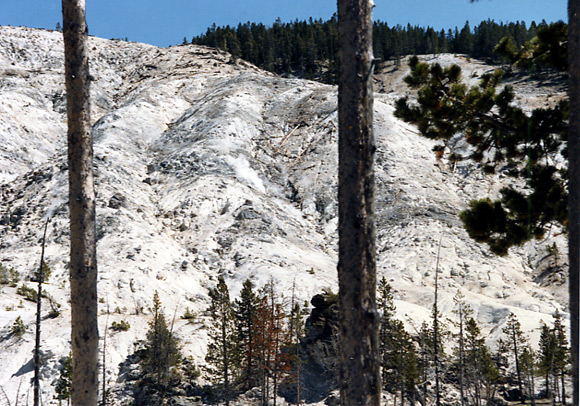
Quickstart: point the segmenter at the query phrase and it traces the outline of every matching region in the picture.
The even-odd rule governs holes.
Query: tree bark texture
[[[339,70],[338,106],[339,124],[339,251],[338,270],[340,311],[341,319],[339,339],[341,357],[340,374],[340,388],[341,404],[346,406],[369,405],[379,405],[381,387],[379,353],[379,317],[376,307],[376,252],[374,214],[374,161],[375,147],[372,128],[373,122],[373,98],[371,78],[372,64],[372,4],[367,0],[338,0]]]
[[[63,18],[63,30],[65,50],[65,79],[67,99],[68,134],[69,197],[71,251],[70,256],[71,310],[72,315],[71,326],[73,365],[71,401],[73,406],[87,406],[98,405],[98,346],[96,237],[95,222],[95,196],[93,176],[93,153],[90,117],[89,87],[90,81],[88,55],[88,34],[85,16],[85,0],[62,0]]]
[[[579,331],[578,327],[579,317],[579,281],[578,277],[580,265],[580,139],[580,0],[569,0],[568,4],[569,22],[568,47],[569,69],[569,90],[570,110],[568,143],[569,165],[569,222],[568,226],[569,236],[569,282],[571,333],[571,351],[573,382],[573,405],[580,404],[579,397],[578,374],[579,366],[578,359]]]

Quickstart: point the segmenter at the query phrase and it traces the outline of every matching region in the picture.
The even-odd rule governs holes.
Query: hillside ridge
[[[166,48],[91,37],[92,112],[96,170],[100,332],[104,334],[107,310],[109,322],[125,320],[132,326],[128,332],[108,332],[107,380],[117,382],[120,364],[133,350],[134,341],[144,338],[155,289],[168,313],[188,307],[200,315],[209,304],[208,290],[223,275],[234,297],[248,277],[260,288],[272,278],[280,292],[290,292],[294,282],[299,300],[308,300],[325,288],[336,290],[337,225],[337,137],[336,88],[311,81],[278,77],[214,49],[191,45]],[[451,163],[436,157],[432,150],[436,142],[420,137],[414,128],[393,117],[394,100],[407,91],[401,83],[403,69],[376,75],[385,92],[375,95],[377,271],[393,285],[398,316],[411,330],[429,318],[433,299],[435,258],[441,240],[439,309],[447,320],[455,320],[453,296],[462,291],[490,344],[497,340],[510,312],[516,313],[533,344],[537,342],[540,319],[548,322],[556,309],[566,314],[565,255],[556,268],[547,253],[547,246],[556,243],[561,253],[568,252],[564,235],[556,229],[544,241],[528,243],[499,258],[468,238],[456,215],[472,199],[498,193],[503,181],[501,175],[484,175],[473,162]],[[39,264],[41,226],[50,217],[45,258],[53,273],[44,289],[60,306],[61,316],[43,321],[43,397],[53,402],[52,381],[69,347],[67,161],[61,33],[27,28],[0,27],[0,196],[0,264],[18,270],[23,284]],[[32,327],[19,340],[11,337],[0,342],[0,383],[10,397],[15,396],[20,380],[31,376],[28,366],[34,344]],[[35,305],[15,293],[17,288],[3,285],[0,300],[0,329],[4,338],[18,316],[33,327]],[[184,352],[203,365],[207,342],[207,318],[201,315],[195,324],[176,319],[175,331],[182,341]],[[460,62],[471,80],[495,67],[454,55],[428,56],[442,63]],[[550,89],[537,97],[547,100]]]

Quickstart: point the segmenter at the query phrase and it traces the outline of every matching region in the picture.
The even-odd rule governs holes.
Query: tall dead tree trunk
[[[339,76],[338,101],[339,129],[339,185],[338,189],[339,211],[339,254],[338,267],[340,314],[341,318],[339,340],[341,357],[340,374],[340,393],[342,405],[379,405],[381,388],[379,354],[379,317],[376,307],[376,252],[374,216],[374,161],[375,147],[372,128],[373,122],[373,96],[371,79],[372,67],[372,3],[368,0],[338,0]]]
[[[68,134],[69,194],[70,228],[71,249],[70,256],[71,309],[71,328],[73,367],[71,400],[73,406],[87,406],[98,405],[98,354],[97,289],[96,236],[95,223],[95,197],[93,177],[93,152],[90,119],[89,85],[90,81],[88,58],[88,35],[85,16],[85,0],[62,0],[63,16],[63,30],[65,50],[65,79],[67,99]]]
[[[43,234],[42,242],[40,263],[37,277],[38,277],[37,309],[36,318],[35,348],[34,353],[34,371],[33,386],[34,384],[33,403],[34,406],[40,406],[41,403],[40,398],[40,358],[41,324],[42,294],[42,284],[44,281],[44,260],[46,237],[47,229],[50,219],[49,217],[45,223]]]
[[[440,406],[441,404],[440,388],[439,367],[439,328],[438,323],[439,319],[438,308],[438,275],[439,271],[440,251],[442,241],[442,237],[439,242],[435,271],[435,293],[434,297],[433,318],[433,346],[434,356],[435,378],[436,406]]]
[[[569,232],[569,283],[571,331],[571,350],[573,385],[573,405],[579,405],[579,354],[578,350],[579,340],[579,282],[580,258],[580,131],[580,0],[569,0],[568,5],[569,29],[568,38],[569,86],[570,112],[568,142],[569,172],[569,222],[568,226]]]

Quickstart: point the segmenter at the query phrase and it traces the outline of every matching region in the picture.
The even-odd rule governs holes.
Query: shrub
[[[130,325],[127,321],[123,320],[122,320],[118,323],[115,321],[112,322],[110,329],[111,329],[114,331],[127,331],[130,329]]]
[[[61,360],[62,366],[58,380],[55,386],[56,398],[59,400],[64,400],[69,399],[71,395],[72,377],[72,355],[69,354],[67,357]]]
[[[197,314],[193,312],[187,307],[185,312],[181,317],[181,318],[192,322],[196,319],[197,315]]]
[[[45,261],[43,261],[43,265],[42,274],[43,274],[42,283],[46,283],[50,277],[51,275],[51,268],[47,265]],[[33,282],[38,282],[40,278],[39,271],[40,270],[36,269],[30,279]]]
[[[24,324],[20,316],[18,316],[16,320],[14,322],[11,329],[11,335],[12,335],[18,338],[21,338],[25,332],[26,332],[27,328]]]
[[[16,293],[24,297],[25,299],[36,303],[38,299],[38,294],[36,290],[27,286],[23,284],[17,289]]]
[[[19,280],[20,280],[18,272],[12,267],[8,269],[7,267],[0,263],[0,285],[8,285],[11,287],[16,287]]]

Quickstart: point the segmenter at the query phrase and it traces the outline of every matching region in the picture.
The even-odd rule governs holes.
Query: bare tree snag
[[[569,236],[569,283],[571,331],[571,351],[573,382],[573,405],[579,405],[579,355],[578,351],[579,339],[579,282],[580,258],[580,131],[580,0],[569,0],[568,5],[569,28],[568,39],[568,57],[570,114],[568,140],[569,176],[569,222],[568,226]]]
[[[372,128],[373,122],[373,96],[371,79],[372,67],[372,3],[368,0],[338,0],[339,72],[338,102],[339,126],[339,185],[338,189],[339,211],[339,256],[338,265],[340,316],[340,327],[339,342],[341,355],[340,378],[340,388],[341,404],[346,406],[367,405],[379,405],[381,388],[378,333],[379,317],[376,307],[376,239],[374,219],[374,161],[375,147]]]
[[[33,390],[34,390],[33,397],[33,405],[38,406],[41,404],[40,397],[40,350],[41,328],[42,289],[42,283],[44,283],[44,260],[46,237],[47,229],[50,219],[51,218],[47,218],[44,228],[42,242],[40,263],[37,277],[38,277],[37,309],[36,318],[35,346],[34,355],[34,367]]]
[[[63,18],[63,30],[65,50],[65,79],[67,100],[70,233],[71,242],[70,261],[71,307],[71,329],[73,368],[71,400],[73,406],[96,406],[98,401],[98,354],[97,291],[96,236],[95,223],[95,196],[93,176],[93,152],[90,120],[88,44],[88,35],[85,16],[85,0],[62,0]]]

